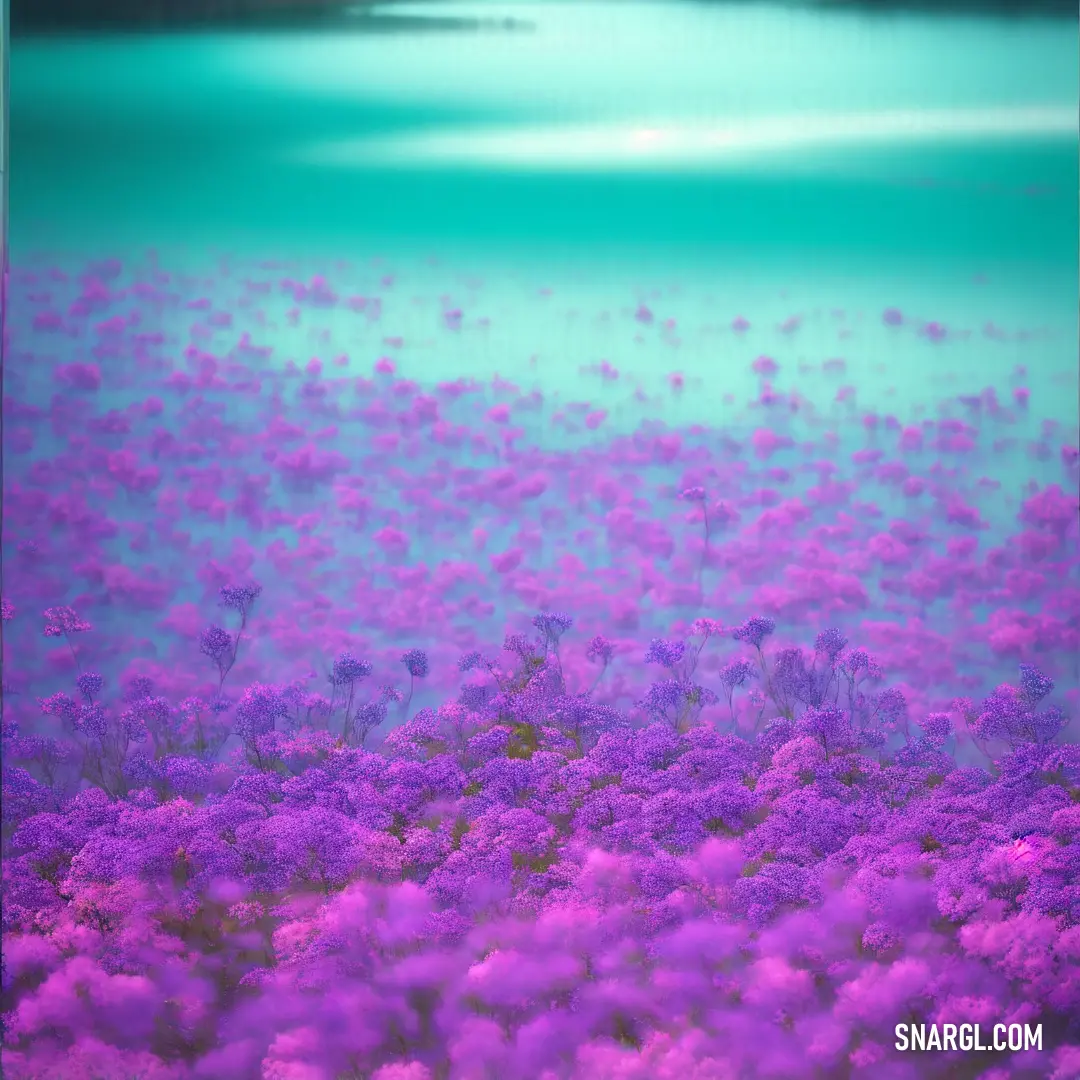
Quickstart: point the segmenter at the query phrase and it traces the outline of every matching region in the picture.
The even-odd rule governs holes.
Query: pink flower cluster
[[[736,319],[730,328],[754,390],[713,427],[661,419],[700,388],[689,374],[640,385],[608,363],[584,369],[572,402],[500,378],[423,382],[391,303],[406,274],[347,281],[261,264],[208,281],[118,261],[96,269],[14,269],[4,404],[3,1074],[16,1080],[481,1080],[740,1080],[744,1078],[1070,1080],[1080,1061],[1080,764],[1071,718],[1080,702],[1080,532],[1072,435],[1038,416],[1039,392],[1013,383],[962,397],[942,389],[931,412],[889,415],[857,409],[856,376],[835,357],[787,362],[803,322]],[[1041,1024],[1042,1048],[1010,1053],[902,1053],[893,1047],[896,1024]],[[429,331],[456,349],[488,331],[469,299],[438,305]],[[666,348],[675,323],[652,298],[614,319],[629,342],[652,333]],[[305,330],[326,360],[274,345],[273,326]],[[910,325],[917,347],[947,351],[954,339]],[[910,320],[885,313],[888,335],[907,334]]]

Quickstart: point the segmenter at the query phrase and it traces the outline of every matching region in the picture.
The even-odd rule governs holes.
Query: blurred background
[[[890,304],[952,325],[1052,327],[1042,366],[1075,370],[1078,213],[1076,12],[1046,13],[1054,5],[694,2],[518,2],[514,0],[346,5],[322,3],[15,0],[11,79],[11,231],[14,257],[101,258],[155,250],[203,263],[224,251],[240,256],[359,260],[445,259],[459,273],[486,280],[491,331],[484,352],[450,348],[425,355],[426,370],[488,364],[510,375],[537,353],[558,353],[548,375],[555,379],[625,346],[595,321],[573,315],[627,303],[644,288],[686,288],[679,325],[701,327],[716,311],[716,297],[767,320],[829,305],[877,313]],[[935,372],[931,355],[910,342],[880,352],[912,391]],[[684,333],[677,362],[687,372],[713,370],[714,341]],[[960,345],[949,360],[966,370],[1012,366],[1015,355]],[[448,272],[419,263],[412,283],[434,295],[448,291]],[[561,288],[557,317],[527,299],[541,285]],[[829,355],[834,341],[807,327],[799,349]],[[496,298],[498,283],[525,281],[526,292]],[[672,363],[670,350],[637,357],[646,366]]]
[[[269,380],[328,369],[335,378],[400,378],[407,393],[434,394],[440,381],[465,379],[520,400],[524,448],[570,455],[649,425],[697,432],[714,450],[755,430],[812,432],[838,467],[893,437],[877,418],[904,425],[1016,401],[984,418],[992,449],[959,457],[987,510],[986,543],[1011,543],[1020,502],[1032,490],[1070,476],[1078,407],[1078,90],[1077,17],[991,9],[810,3],[578,2],[487,0],[249,11],[233,7],[163,26],[122,18],[123,8],[43,29],[45,8],[17,3],[11,58],[11,244],[15,268],[5,391],[46,433],[7,444],[4,484],[65,485],[38,461],[70,443],[55,373],[101,357],[107,380],[97,402],[116,413],[139,409],[140,377],[166,385],[178,422],[201,407],[253,428],[277,399],[262,383],[185,398],[188,372],[256,354]],[[316,433],[342,447],[351,479],[384,484],[388,523],[400,512],[393,447],[350,419]],[[449,539],[428,537],[408,558],[436,562],[450,550],[483,566],[495,623],[519,604],[459,524]],[[268,545],[241,514],[219,519],[193,510],[184,527],[211,551]],[[518,522],[470,518],[495,552],[514,543]],[[920,513],[895,486],[864,512],[907,520]],[[351,528],[340,538],[343,557],[379,562],[377,542]],[[183,479],[185,464],[157,436],[129,441]],[[117,538],[114,556],[125,573],[159,553]],[[134,494],[122,514],[183,513],[171,495],[145,505]],[[297,554],[299,593],[306,594],[301,525],[281,527]],[[984,622],[1002,599],[989,591],[963,611]],[[177,562],[185,600],[203,602],[188,570]],[[303,493],[304,514],[323,512],[324,491]],[[107,417],[94,431],[129,452]],[[945,476],[929,448],[916,467]],[[816,474],[793,449],[799,484]],[[560,542],[579,547],[586,530],[568,527]],[[292,381],[303,416],[309,383]],[[494,458],[518,436],[495,435]],[[453,462],[473,460],[464,443]]]

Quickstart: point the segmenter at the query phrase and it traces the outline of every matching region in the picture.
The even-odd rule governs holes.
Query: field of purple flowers
[[[74,272],[45,267],[14,272],[3,405],[3,1075],[10,1080],[732,1080],[744,1078],[1074,1078],[1080,1075],[1080,756],[1070,718],[1080,704],[1080,541],[1076,434],[1046,420],[1022,366],[1005,386],[963,388],[915,416],[867,411],[839,357],[780,362],[756,348],[750,321],[735,317],[723,347],[757,386],[713,425],[664,423],[664,405],[696,390],[674,371],[661,392],[635,386],[607,360],[585,365],[571,401],[502,379],[431,381],[383,316],[378,291],[352,296],[327,279],[296,280],[280,267],[229,265],[210,278],[109,261]],[[1042,1050],[902,1053],[893,1048],[896,1024],[1042,1024]],[[889,309],[875,318],[947,356],[951,329]],[[307,327],[316,357],[282,355],[269,302],[284,296],[280,325]],[[634,300],[618,317],[637,335],[676,333],[660,312]],[[438,334],[468,333],[469,314],[444,303]],[[1019,332],[987,327],[987,348],[1021,340]],[[359,328],[342,352],[323,323]],[[625,424],[627,402],[652,419]]]

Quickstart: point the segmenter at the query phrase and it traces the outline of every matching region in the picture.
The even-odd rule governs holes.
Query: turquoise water
[[[562,383],[584,361],[606,355],[647,375],[672,368],[705,375],[717,365],[715,324],[747,311],[772,321],[803,313],[802,347],[808,354],[837,348],[835,329],[810,313],[842,308],[868,322],[850,363],[887,362],[893,377],[880,390],[916,396],[928,379],[1003,374],[1018,361],[1015,349],[956,343],[945,374],[931,356],[877,327],[876,313],[888,305],[970,330],[986,323],[1040,330],[1043,342],[1025,347],[1036,378],[1067,380],[1075,367],[1077,272],[1077,60],[1074,23],[821,12],[763,5],[490,4],[396,6],[384,25],[379,8],[334,31],[16,40],[12,60],[12,237],[14,258],[140,253],[152,248],[197,267],[217,254],[308,259],[315,270],[332,259],[384,258],[415,293],[436,297],[454,280],[483,280],[484,331],[416,353],[425,374],[536,371],[539,382]],[[631,344],[604,317],[650,289],[679,290],[680,351]],[[398,329],[407,329],[414,310],[399,291]],[[1061,419],[1074,419],[1073,397],[1054,394]],[[547,307],[535,301],[539,286],[555,290]]]
[[[12,60],[13,231],[18,250],[52,242],[284,244],[346,248],[362,237],[381,242],[586,245],[675,245],[711,255],[719,248],[937,257],[1028,259],[1075,269],[1077,61],[1074,24],[817,13],[788,7],[642,4],[418,5],[393,10],[416,15],[412,30],[336,32],[17,40]],[[623,131],[704,127],[745,129],[742,145],[712,153],[659,146],[628,157],[607,145]],[[428,32],[424,16],[514,18],[522,29]],[[862,132],[828,135],[862,117]],[[594,152],[580,154],[581,131]]]

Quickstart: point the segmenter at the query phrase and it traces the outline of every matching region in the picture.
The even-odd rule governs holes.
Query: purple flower
[[[848,639],[836,628],[827,628],[819,633],[815,640],[815,651],[827,657],[830,663],[835,663],[840,654],[848,644]]]
[[[1036,665],[1028,664],[1020,664],[1020,690],[1026,704],[1033,706],[1037,704],[1052,692],[1055,684],[1052,679],[1039,669]]]
[[[439,739],[441,732],[441,723],[435,710],[426,707],[415,714],[410,720],[393,730],[387,738],[388,744],[412,749],[423,746],[427,742]]]
[[[981,739],[1002,739],[1013,742],[1020,736],[1030,719],[1031,713],[1024,705],[1016,688],[1004,683],[995,689],[993,693],[985,699],[973,725],[975,734]]]
[[[103,741],[107,733],[108,725],[106,714],[99,703],[94,702],[80,706],[75,722],[76,729],[88,739]]]
[[[361,705],[357,710],[350,726],[349,735],[355,735],[362,747],[366,737],[386,720],[388,713],[387,701],[381,698]]]
[[[718,620],[705,617],[701,617],[693,621],[690,628],[690,635],[696,637],[702,637],[706,639],[719,634],[723,632],[723,624]]]
[[[264,772],[247,772],[238,776],[229,788],[227,795],[228,799],[255,804],[268,811],[270,806],[282,800],[282,784],[280,775]]]
[[[887,724],[896,724],[906,715],[908,706],[903,693],[899,688],[889,687],[882,691],[875,700],[875,705],[878,716]]]
[[[1031,726],[1035,741],[1041,743],[1051,742],[1068,725],[1069,719],[1063,711],[1056,706],[1050,705],[1047,709],[1035,714],[1032,718]]]
[[[55,716],[68,723],[73,725],[78,713],[78,703],[68,695],[61,692],[40,701],[40,707],[43,714]]]
[[[694,684],[689,687],[687,694],[687,701],[691,705],[699,708],[717,704],[719,700],[716,694],[709,688]]]
[[[775,631],[775,621],[766,617],[755,616],[748,619],[731,633],[734,640],[743,642],[750,645],[756,649],[760,649],[763,641]]]
[[[142,810],[151,810],[160,805],[161,800],[159,794],[152,788],[148,786],[134,789],[128,793],[127,801]],[[138,773],[141,759],[133,758],[125,767],[125,775],[129,775],[129,765]]]
[[[858,739],[861,745],[869,749],[880,749],[886,745],[888,741],[887,733],[883,729],[875,727],[868,727],[858,732]]]
[[[157,730],[165,729],[170,726],[173,718],[176,714],[167,700],[159,696],[152,696],[140,700],[135,704],[140,714],[147,723]]]
[[[15,614],[15,608],[7,598],[0,598],[0,621],[6,622],[12,620]]]
[[[239,640],[234,640],[232,636],[222,628],[217,626],[210,626],[200,634],[200,651],[212,661],[219,673],[219,691],[225,678],[235,663]]]
[[[189,757],[176,756],[165,758],[160,770],[162,776],[179,795],[194,795],[204,793],[209,786],[212,776],[211,766],[197,758]]]
[[[231,658],[233,647],[233,638],[226,630],[217,626],[210,626],[201,632],[199,641],[200,651],[220,667],[223,661]]]
[[[304,682],[296,681],[282,688],[281,693],[283,699],[289,708],[296,709],[302,708],[307,695]]]
[[[198,697],[193,696],[183,699],[178,706],[180,713],[186,717],[193,718],[208,710],[208,704]]]
[[[225,608],[236,611],[241,615],[242,620],[246,620],[252,606],[263,590],[260,584],[254,583],[238,585],[224,585],[219,591],[219,603]]]
[[[23,768],[15,767],[4,767],[2,779],[3,796],[0,812],[5,823],[20,822],[44,810],[49,802],[49,791]],[[9,862],[5,856],[5,871]]]
[[[586,651],[587,659],[592,662],[599,662],[605,666],[611,662],[614,654],[614,647],[608,639],[601,635],[597,635],[590,642]]]
[[[798,722],[798,729],[802,732],[818,738],[827,749],[836,743],[847,730],[847,720],[844,712],[836,708],[811,708],[807,709]]]
[[[775,695],[786,709],[790,710],[794,702],[801,701],[807,704],[817,705],[821,703],[820,689],[814,676],[807,667],[805,658],[801,649],[797,647],[787,647],[779,650],[774,658],[772,680]]]
[[[927,743],[935,748],[941,748],[950,736],[952,729],[952,722],[950,716],[946,713],[930,713],[920,725]]]
[[[76,681],[77,688],[89,702],[94,696],[100,693],[103,687],[103,678],[99,673],[93,672],[86,672],[79,675]]]
[[[681,492],[679,496],[682,500],[693,502],[703,502],[707,496],[704,488],[699,486],[695,486],[686,489]]]
[[[894,929],[887,924],[879,921],[871,924],[866,929],[862,937],[862,947],[871,953],[882,954],[887,953],[898,947],[901,943],[901,938]]]
[[[562,635],[573,626],[573,618],[564,612],[546,612],[535,615],[532,621],[533,625],[540,632],[542,640],[549,646],[554,647],[558,642]]]
[[[309,1058],[335,1072],[335,1003],[390,983],[402,960],[422,976],[437,962],[454,978],[435,980],[451,1021],[481,1003],[494,1017],[480,1019],[464,1056],[500,1053],[495,1073],[539,1074],[596,1037],[582,1074],[631,1060],[663,1072],[664,1046],[632,1054],[603,1035],[651,1040],[666,1017],[716,1009],[744,1017],[750,1040],[728,1039],[733,1072],[753,1070],[762,1030],[829,1020],[844,1068],[847,1035],[887,1023],[882,994],[918,1011],[927,988],[957,1000],[985,983],[1007,1013],[1025,1000],[1050,1010],[1070,1007],[1066,947],[1079,920],[1080,749],[1049,744],[1066,724],[1044,673],[1023,665],[1016,686],[998,686],[980,709],[960,701],[969,729],[997,739],[995,768],[959,768],[949,753],[956,713],[923,713],[903,748],[870,754],[909,707],[898,689],[881,689],[877,664],[831,629],[818,634],[814,650],[773,646],[763,655],[772,620],[748,620],[728,661],[720,660],[715,686],[726,698],[753,689],[745,733],[691,722],[716,697],[689,674],[714,625],[695,622],[682,640],[643,640],[656,681],[637,689],[650,723],[567,689],[553,647],[571,621],[547,611],[506,642],[516,657],[463,656],[460,692],[410,718],[399,690],[373,683],[362,704],[358,687],[372,666],[345,652],[332,664],[333,714],[309,674],[287,686],[254,683],[235,704],[186,699],[174,710],[145,677],[132,682],[122,716],[101,707],[102,680],[93,672],[44,701],[11,699],[2,722],[4,989],[19,1029],[13,1053],[30,1072],[127,1076],[151,1073],[158,1053],[153,1016],[186,996],[182,978],[213,966],[233,989],[250,966],[268,964],[240,988],[241,1035],[213,1059],[222,1072],[240,1075]],[[88,991],[79,1028],[54,1032],[34,1012],[60,977]],[[386,1056],[378,1041],[402,1003],[392,995],[368,995],[372,1041],[359,1038],[355,1069],[378,1070]],[[455,1058],[436,1015],[422,1048],[406,1015],[409,1073]],[[109,989],[132,998],[146,1029],[113,1031]],[[925,665],[919,693],[944,701],[939,675],[961,660]],[[797,1074],[799,1055],[778,1028],[774,1073]],[[600,682],[615,650],[603,636],[586,646]],[[64,723],[68,739],[20,735],[11,715],[48,729]],[[416,649],[402,655],[412,685],[429,674],[428,656]],[[501,1053],[530,1032],[535,1027],[531,1057]],[[362,748],[373,729],[395,723],[376,753]],[[228,661],[244,631],[237,618],[221,647]],[[301,1032],[295,1054],[272,1041],[284,1029]],[[296,675],[283,627],[282,683]],[[244,744],[220,762],[216,755],[231,734]],[[632,701],[621,679],[611,686],[611,700]],[[215,1004],[197,1023],[228,1020]],[[186,967],[162,962],[182,945]],[[874,1058],[864,1038],[856,1070]],[[708,1040],[683,1056],[715,1052]],[[899,958],[914,941],[915,967]],[[104,650],[121,671],[129,659]]]
[[[668,679],[653,683],[642,700],[638,702],[639,706],[655,717],[677,724],[691,718],[705,706],[715,704],[718,699],[712,691],[687,681]]]
[[[750,662],[742,658],[738,658],[731,661],[720,670],[720,678],[723,684],[730,689],[740,686],[753,676],[754,669]]]
[[[761,925],[784,909],[804,906],[815,901],[819,894],[817,884],[808,870],[792,862],[770,862],[757,869],[750,865],[751,874],[744,870],[744,875],[734,886],[733,897],[737,905],[742,909],[751,923]]]
[[[769,721],[765,728],[757,737],[757,745],[766,756],[771,756],[782,746],[793,739],[797,735],[796,723],[792,718],[778,717]]]
[[[842,665],[848,676],[852,678],[862,671],[870,673],[874,666],[873,659],[865,649],[856,649],[847,655]]]
[[[149,735],[143,719],[136,710],[130,708],[124,710],[120,715],[119,719],[121,731],[130,741],[138,743],[146,740]]]
[[[645,663],[655,663],[669,669],[674,669],[684,656],[686,647],[684,641],[667,640],[659,638],[653,638],[645,655]]]
[[[590,740],[604,732],[620,727],[624,722],[620,714],[613,707],[594,701],[585,695],[566,699],[553,709],[551,716],[559,730],[574,739],[579,740],[586,738]]]
[[[468,751],[477,758],[481,760],[487,760],[503,754],[512,737],[512,732],[508,727],[496,726],[481,732],[471,737],[467,744]]]
[[[236,708],[236,732],[246,741],[252,741],[258,736],[266,734],[273,730],[277,719],[287,716],[287,706],[278,687],[256,682],[245,690]]]
[[[330,681],[334,686],[352,686],[356,681],[366,678],[371,674],[372,668],[371,663],[359,659],[350,652],[344,651],[334,660]]]
[[[528,659],[534,655],[534,644],[523,634],[516,633],[507,635],[504,639],[503,650],[517,655],[520,659],[524,660]]]
[[[44,616],[46,624],[43,634],[48,637],[57,637],[89,631],[93,628],[90,623],[80,618],[72,608],[67,606],[45,609]]]
[[[645,696],[639,704],[650,713],[662,715],[669,710],[677,707],[685,699],[685,688],[682,682],[672,679],[655,682],[650,686]]]
[[[428,658],[424,651],[414,648],[403,653],[400,659],[405,666],[412,678],[420,679],[426,677],[430,670]]]
[[[135,703],[144,700],[152,695],[154,688],[153,682],[149,677],[140,675],[132,678],[127,685],[124,696],[124,700],[129,703]]]
[[[462,686],[459,696],[459,701],[463,706],[473,712],[481,712],[486,707],[494,693],[494,688],[488,683],[473,683]]]

